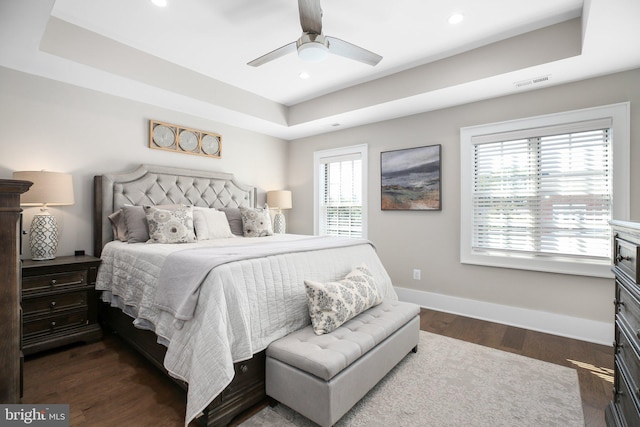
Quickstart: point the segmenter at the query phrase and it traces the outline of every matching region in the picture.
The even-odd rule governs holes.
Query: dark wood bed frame
[[[265,355],[263,351],[254,355],[252,359],[234,364],[235,376],[231,383],[205,409],[202,415],[194,421],[200,425],[209,427],[216,426],[226,426],[238,415],[266,399],[265,388]],[[163,365],[166,347],[157,342],[157,336],[153,332],[136,328],[132,323],[133,319],[120,310],[101,302],[99,314],[103,327],[119,336],[186,391],[188,386],[182,381],[170,377]],[[132,173],[122,174],[125,179],[138,179],[149,174],[159,174],[170,176],[210,178],[227,180],[242,190],[246,191],[249,196],[248,205],[256,206],[256,193],[254,188],[235,183],[232,175],[212,172],[205,172],[148,165],[143,165]],[[103,193],[106,178],[102,175],[94,176],[94,256],[99,257],[106,241],[111,240],[111,229],[105,230],[109,223],[104,216],[107,201],[110,196]],[[172,203],[185,203],[185,200],[173,199]],[[223,207],[212,203],[211,207]],[[119,175],[109,175],[110,179]]]

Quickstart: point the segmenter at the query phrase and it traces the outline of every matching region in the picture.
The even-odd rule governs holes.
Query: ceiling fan
[[[281,57],[296,50],[301,59],[311,62],[318,62],[326,58],[329,53],[338,55],[374,66],[381,60],[381,56],[362,48],[337,38],[323,35],[322,30],[322,12],[319,0],[298,0],[300,21],[303,33],[298,40],[283,46],[251,61],[247,65],[256,67]]]

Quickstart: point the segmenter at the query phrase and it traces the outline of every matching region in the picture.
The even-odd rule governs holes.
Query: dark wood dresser
[[[27,355],[44,350],[79,341],[90,342],[98,340],[103,336],[97,318],[97,306],[98,300],[95,289],[95,282],[100,259],[90,256],[62,256],[52,260],[42,261],[24,260],[22,266],[23,353]]]
[[[0,323],[2,330],[0,334],[0,403],[19,403],[21,395],[22,370],[20,344],[21,331],[20,310],[20,275],[21,221],[20,195],[28,190],[32,183],[27,181],[9,180],[0,180]]]
[[[612,221],[613,241],[613,271],[615,275],[615,364],[613,399],[605,410],[605,417],[607,426],[640,426],[640,279],[639,275],[640,243],[640,223]]]

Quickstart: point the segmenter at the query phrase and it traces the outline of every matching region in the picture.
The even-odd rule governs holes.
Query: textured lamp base
[[[57,251],[58,241],[59,236],[57,224],[55,218],[47,212],[43,212],[34,216],[30,229],[30,247],[33,260],[47,260],[54,259]]]
[[[276,213],[274,217],[274,233],[281,234],[286,233],[286,223],[284,214],[280,213]]]

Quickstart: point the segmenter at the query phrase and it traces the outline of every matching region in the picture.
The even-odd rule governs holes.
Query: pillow
[[[273,231],[269,212],[269,208],[267,204],[265,204],[264,208],[251,208],[241,207],[239,208],[242,219],[243,229],[243,235],[246,237],[260,237],[273,235]]]
[[[129,243],[141,243],[149,241],[149,236],[146,215],[142,206],[138,206],[124,205],[122,210],[126,227],[126,241]]]
[[[189,206],[166,207],[150,206],[145,206],[144,209],[148,223],[149,239],[147,243],[192,243],[196,241],[193,222],[193,208]]]
[[[351,272],[342,280],[335,282],[321,283],[308,280],[304,280],[311,322],[314,332],[319,335],[331,332],[347,321],[368,309],[382,302],[382,298],[375,284],[373,277],[364,263]]]
[[[127,243],[127,229],[124,216],[123,210],[119,208],[119,210],[109,215],[108,218],[111,224],[112,228],[113,236],[115,240],[119,240]]]
[[[232,233],[225,213],[215,209],[207,208],[194,207],[193,214],[195,233],[198,240],[209,240],[219,238],[229,238],[234,236]]]
[[[221,211],[225,213],[228,222],[232,233],[237,236],[244,236],[243,229],[242,219],[239,208],[220,208]]]

